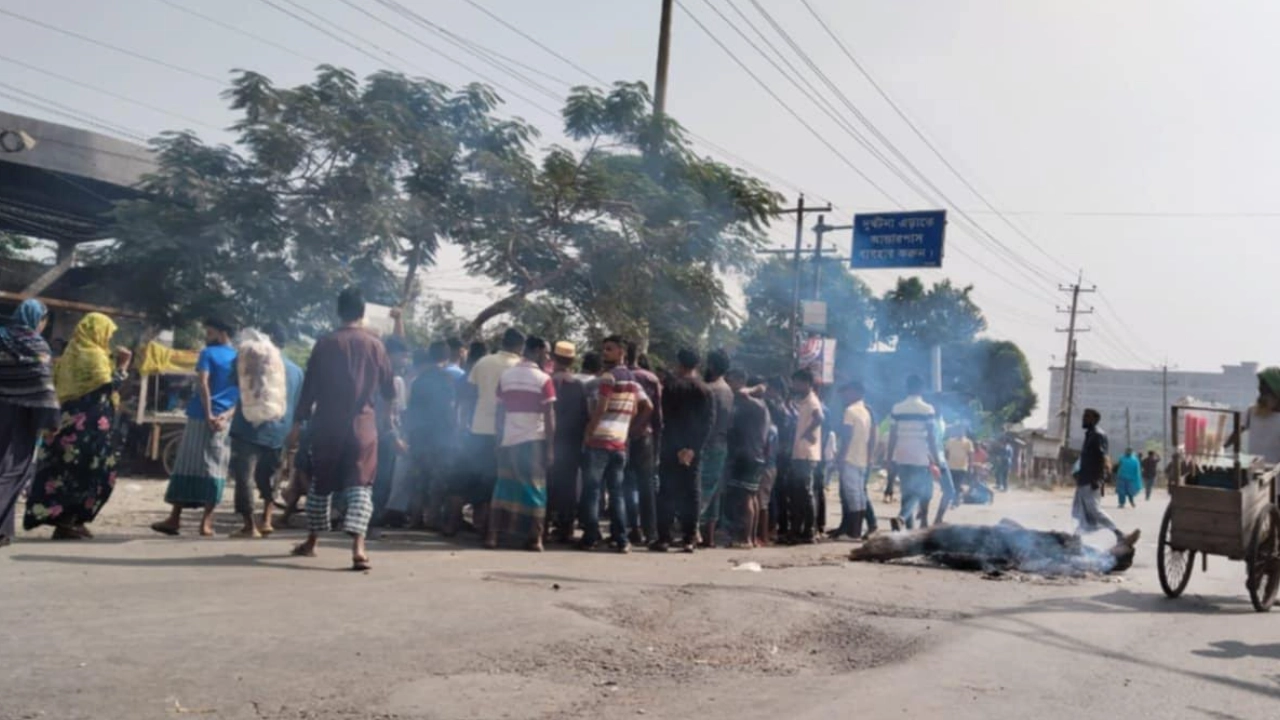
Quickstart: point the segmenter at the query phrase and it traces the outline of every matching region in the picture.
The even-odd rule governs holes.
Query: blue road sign
[[[851,259],[851,267],[865,269],[888,268],[925,268],[942,266],[946,217],[946,210],[892,213],[862,214],[855,215]]]

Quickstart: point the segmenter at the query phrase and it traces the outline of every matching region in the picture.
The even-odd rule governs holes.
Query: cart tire
[[[167,441],[164,445],[161,454],[161,459],[166,476],[172,476],[176,463],[181,439],[182,435],[177,435]]]
[[[1254,609],[1259,612],[1268,612],[1275,602],[1280,585],[1280,508],[1273,504],[1259,515],[1253,526],[1245,560],[1248,571],[1247,587]]]
[[[1173,509],[1171,504],[1165,511],[1161,524],[1157,554],[1157,565],[1159,580],[1163,591],[1170,598],[1177,598],[1184,592],[1193,570],[1195,551],[1174,549],[1170,544],[1173,515]]]

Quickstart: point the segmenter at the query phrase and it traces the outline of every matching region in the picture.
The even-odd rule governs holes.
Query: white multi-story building
[[[1127,409],[1133,447],[1140,451],[1150,442],[1164,442],[1165,424],[1169,405],[1186,396],[1243,410],[1256,401],[1258,363],[1223,366],[1221,372],[1193,372],[1169,370],[1166,389],[1161,369],[1130,370],[1113,368],[1080,359],[1077,363],[1072,423],[1072,446],[1078,448],[1083,433],[1080,429],[1080,415],[1084,408],[1095,408],[1103,415],[1102,425],[1110,436],[1113,451],[1122,452],[1126,439],[1125,415]],[[1064,368],[1052,367],[1049,403],[1049,431],[1057,437],[1062,437]]]

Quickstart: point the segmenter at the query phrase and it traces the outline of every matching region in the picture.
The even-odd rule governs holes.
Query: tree
[[[880,341],[892,341],[899,350],[921,352],[940,344],[971,342],[987,325],[981,311],[971,298],[972,285],[961,288],[954,286],[949,279],[945,279],[926,289],[919,277],[899,278],[895,288],[887,292],[881,301],[876,326]]]
[[[990,416],[989,423],[992,431],[1002,429],[1003,425],[1018,423],[1026,419],[1035,409],[1038,399],[1031,386],[1032,375],[1024,353],[1012,341],[981,339],[971,343],[956,344],[943,350],[943,370],[948,390],[958,391],[970,394],[981,404],[982,410]]]
[[[747,300],[747,319],[740,332],[741,344],[737,357],[753,371],[765,374],[777,374],[787,370],[795,350],[790,331],[794,282],[791,261],[784,258],[775,258],[757,265],[745,289]],[[827,303],[827,335],[837,340],[837,357],[864,351],[872,345],[876,301],[869,287],[844,266],[832,264],[823,268],[819,298]],[[807,275],[812,273],[812,264],[804,263],[799,270]]]
[[[589,335],[613,331],[648,340],[653,352],[668,357],[679,345],[699,343],[713,324],[729,315],[728,297],[719,272],[747,267],[781,198],[759,180],[691,151],[680,127],[667,118],[660,143],[656,141],[649,94],[643,83],[618,83],[608,92],[576,87],[564,109],[566,135],[587,147],[581,153],[553,146],[536,167],[508,166],[514,172],[479,190],[477,205],[486,216],[463,241],[470,269],[512,289],[510,294],[480,313],[472,323],[475,330],[494,317],[517,309],[527,297],[543,293],[563,301]]]
[[[146,283],[123,277],[120,289],[129,301],[159,321],[174,322],[213,311],[231,312],[244,321],[285,320],[308,327],[324,324],[332,298],[340,287],[358,283],[374,301],[398,305],[414,298],[417,269],[431,263],[441,239],[462,231],[476,216],[471,186],[489,183],[490,168],[528,164],[525,148],[535,131],[523,122],[495,118],[498,97],[484,86],[472,85],[455,92],[439,84],[387,72],[376,73],[362,83],[349,71],[323,65],[312,84],[280,89],[258,73],[241,71],[225,95],[241,118],[231,127],[237,136],[235,147],[205,145],[192,133],[167,133],[154,140],[160,168],[143,183],[146,199],[125,203],[118,209],[119,239],[105,254],[106,259],[136,267]]]

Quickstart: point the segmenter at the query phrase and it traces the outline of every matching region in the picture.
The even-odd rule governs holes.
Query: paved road
[[[1180,601],[1164,600],[1154,574],[1154,540],[1163,501],[1115,514],[1145,532],[1135,567],[1122,577],[1079,581],[1001,579],[913,565],[846,564],[843,542],[798,549],[680,555],[488,552],[411,534],[393,534],[373,546],[376,568],[369,575],[345,572],[347,554],[335,538],[315,560],[287,557],[291,536],[255,541],[146,538],[135,532],[156,513],[153,484],[141,483],[103,518],[104,538],[72,545],[25,538],[0,555],[0,719],[225,718],[431,718],[435,720],[608,717],[825,719],[838,717],[1057,718],[1275,718],[1280,702],[1280,612],[1257,616],[1247,602],[1241,565],[1215,559]],[[954,521],[989,522],[1007,514],[1039,527],[1067,528],[1067,496],[1016,492],[989,508],[962,508]],[[746,559],[762,564],[762,573],[733,568]]]

